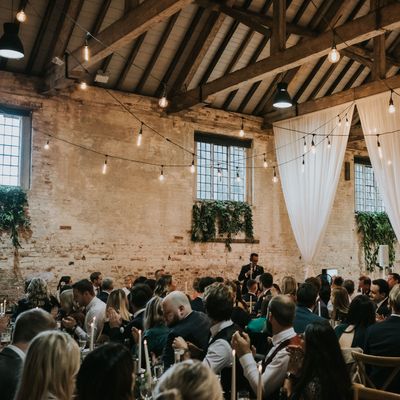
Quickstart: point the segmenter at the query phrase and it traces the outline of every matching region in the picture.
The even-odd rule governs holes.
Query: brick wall
[[[290,273],[302,279],[304,268],[290,226],[280,186],[272,184],[272,170],[255,169],[253,182],[253,210],[255,234],[260,244],[233,244],[231,253],[227,251],[223,243],[194,243],[190,241],[191,209],[195,195],[195,178],[187,169],[165,169],[166,180],[160,184],[158,168],[109,159],[107,175],[101,175],[103,157],[55,140],[50,140],[50,151],[43,150],[46,139],[45,132],[108,154],[166,164],[190,164],[192,158],[145,128],[141,148],[136,146],[133,130],[137,133],[139,124],[102,89],[92,88],[85,92],[74,89],[49,98],[36,94],[39,81],[0,71],[0,95],[3,102],[37,108],[33,114],[32,184],[29,194],[29,208],[32,221],[32,237],[23,243],[16,263],[8,237],[2,236],[0,243],[0,295],[17,296],[22,290],[22,279],[40,274],[54,287],[61,275],[71,275],[75,281],[96,270],[102,271],[104,276],[114,277],[120,284],[126,273],[151,276],[157,268],[164,267],[174,275],[181,289],[196,276],[207,274],[235,277],[251,252],[259,252],[261,265],[279,277]],[[328,228],[313,268],[317,272],[323,267],[336,268],[347,277],[360,274],[362,258],[354,225],[354,180],[345,181],[342,173]],[[167,116],[159,114],[156,101],[142,97],[113,92],[147,123],[187,148],[192,148],[194,130],[199,130],[237,136],[241,116],[209,109],[193,111],[183,116]],[[260,130],[261,119],[251,117],[245,121],[247,136],[253,139],[253,153],[260,154],[273,147],[273,137]],[[354,153],[348,150],[345,158],[351,162]],[[254,161],[262,166],[262,157]]]

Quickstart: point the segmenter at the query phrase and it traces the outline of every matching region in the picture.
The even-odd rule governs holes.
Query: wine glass
[[[80,339],[78,340],[80,351],[81,349],[81,352],[85,349],[87,344],[87,340],[85,339]]]

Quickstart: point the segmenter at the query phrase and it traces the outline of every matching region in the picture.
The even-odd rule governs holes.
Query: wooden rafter
[[[270,49],[270,53],[273,54],[285,50],[286,46],[287,37],[286,32],[286,0],[273,0],[273,20],[271,40]]]
[[[380,35],[373,38],[373,56],[372,75],[372,79],[376,80],[377,79],[384,79],[386,75],[386,61],[385,38],[385,33]],[[379,19],[379,0],[370,0],[370,10],[377,12],[377,24]]]
[[[347,62],[340,72],[336,78],[332,83],[324,94],[324,96],[328,96],[332,94],[340,83],[344,77],[350,69],[353,66],[354,62],[353,60],[348,60]]]

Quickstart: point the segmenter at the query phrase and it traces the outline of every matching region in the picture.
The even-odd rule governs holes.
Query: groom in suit
[[[251,253],[250,258],[250,263],[246,265],[242,266],[238,279],[242,284],[242,294],[246,294],[248,291],[247,286],[247,282],[249,279],[253,279],[253,280],[258,276],[264,273],[264,270],[262,266],[257,265],[258,261],[258,254],[256,253]]]

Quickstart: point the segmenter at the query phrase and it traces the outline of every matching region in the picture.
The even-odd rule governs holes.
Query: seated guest
[[[290,276],[286,276],[282,278],[281,285],[281,293],[290,297],[295,301],[296,301],[297,286],[297,283],[294,277]]]
[[[133,373],[133,361],[130,353],[125,347],[117,343],[108,343],[95,349],[87,355],[83,361],[76,380],[76,400],[129,400],[133,399],[132,395]]]
[[[247,325],[251,319],[248,309],[247,305],[242,299],[241,289],[240,282],[227,280],[226,285],[230,287],[233,294],[234,307],[233,308],[231,318],[233,322],[239,326],[244,330]]]
[[[173,281],[172,275],[166,274],[161,277],[157,280],[156,285],[154,292],[154,294],[162,298],[163,298],[170,293],[176,290],[176,286]]]
[[[94,289],[95,296],[97,296],[100,294],[101,290],[102,280],[103,280],[101,272],[92,272],[90,276],[90,280],[93,286],[93,291]]]
[[[388,274],[387,282],[389,286],[389,290],[391,290],[395,285],[400,283],[400,275],[397,273],[396,273],[393,272]]]
[[[288,349],[291,353],[284,387],[287,391],[288,398],[292,399],[327,400],[349,400],[353,398],[352,393],[352,384],[336,337],[332,328],[327,320],[320,320],[312,323],[307,326],[305,333],[305,352],[303,353],[301,346],[294,346]]]
[[[331,316],[332,320],[336,321],[345,322],[347,317],[349,305],[349,299],[347,291],[342,287],[337,287],[332,290],[331,296],[332,310]]]
[[[41,309],[31,309],[20,314],[16,319],[13,336],[11,344],[3,349],[0,353],[0,391],[2,400],[13,400],[15,395],[26,352],[30,343],[34,337],[43,331],[51,330],[56,328],[56,324],[54,318],[47,312]]]
[[[321,290],[321,282],[320,278],[314,277],[310,277],[305,280],[305,283],[309,283],[313,285],[316,289],[318,293],[318,294],[315,305],[313,309],[313,313],[319,316],[324,318],[329,319],[329,312],[327,306],[320,296],[319,294]]]
[[[336,276],[333,278],[332,285],[332,289],[340,287],[343,287],[344,280],[343,279],[341,276]]]
[[[362,293],[360,294],[370,295],[370,293],[371,279],[366,276],[362,275],[364,276],[360,276],[359,281],[358,292]]]
[[[41,278],[33,278],[30,282],[27,289],[26,297],[18,301],[17,311],[16,309],[15,317],[19,315],[22,312],[34,308],[41,308],[47,312],[51,312],[53,307],[48,293],[47,284],[45,280]]]
[[[297,299],[296,314],[293,325],[295,332],[299,334],[303,333],[308,325],[313,322],[321,320],[323,318],[313,313],[313,309],[315,305],[318,294],[316,287],[310,283],[305,283],[299,286],[297,293]]]
[[[191,304],[192,310],[201,312],[205,312],[204,303],[204,294],[206,287],[207,287],[215,282],[215,278],[209,277],[203,277],[199,279],[198,287],[198,291],[199,295],[193,300],[192,299]]]
[[[74,301],[73,289],[63,290],[60,296],[60,307],[58,315],[56,320],[62,321],[62,319],[69,316],[73,317],[76,321],[78,326],[83,327],[84,323],[85,315],[81,310],[78,304]]]
[[[350,304],[349,310],[346,322],[339,325],[335,328],[335,332],[339,340],[339,343],[342,348],[359,347],[364,348],[366,330],[371,325],[375,323],[375,309],[374,305],[369,297],[365,295],[360,295],[355,297],[353,301]]]
[[[114,283],[112,279],[113,278],[104,278],[103,282],[102,280],[101,292],[96,296],[105,303],[107,303],[107,300],[109,295],[114,288]]]
[[[70,335],[59,331],[45,331],[35,337],[29,347],[26,358],[20,382],[15,400],[49,400],[53,399],[62,400],[69,400],[73,398],[75,385],[75,378],[80,366],[80,354],[79,347]]]
[[[289,360],[289,354],[286,348],[289,345],[299,344],[300,340],[297,336],[293,328],[293,322],[295,314],[295,303],[287,296],[281,295],[272,298],[269,304],[269,308],[268,321],[271,325],[272,333],[272,348],[268,353],[264,362],[264,370],[262,377],[263,398],[276,398],[284,381]],[[237,356],[244,371],[244,375],[249,382],[252,389],[256,394],[258,383],[258,369],[251,350],[249,336],[245,333],[236,332],[233,336],[232,341],[232,346],[236,351]]]
[[[243,300],[246,302],[250,302],[250,299],[254,305],[258,299],[257,297],[258,285],[256,281],[252,279],[249,279],[246,284],[247,286],[247,294],[246,292],[243,296]]]
[[[126,296],[128,296],[133,285],[134,276],[132,275],[126,275],[124,279],[124,287],[121,289],[125,292]]]
[[[400,285],[394,285],[389,296],[389,301],[392,311],[391,316],[382,322],[377,323],[369,327],[366,333],[366,337],[364,351],[367,354],[378,356],[396,357],[400,357],[400,342],[399,338],[400,334]],[[369,376],[372,381],[377,387],[381,387],[392,372],[392,369],[388,369],[375,367],[370,370]],[[391,392],[400,393],[400,377],[398,373],[392,382],[386,390]]]
[[[259,317],[257,318],[251,319],[248,323],[246,328],[248,332],[266,332],[266,327],[267,319],[266,319],[268,311],[269,299],[264,299],[261,306],[261,313]]]
[[[56,289],[56,297],[59,302],[60,300],[60,295],[63,290],[64,287],[67,287],[68,289],[72,288],[72,280],[70,276],[62,276],[60,279]]]
[[[144,285],[145,284],[150,287],[151,291],[154,292],[156,285],[156,280],[154,279],[147,279],[144,281]]]
[[[102,330],[105,318],[106,304],[95,296],[93,286],[86,278],[77,282],[73,286],[74,299],[81,307],[85,307],[85,311],[86,313],[83,328],[79,327],[77,322],[74,317],[70,316],[67,317],[62,320],[62,326],[73,331],[80,339],[89,340],[90,329],[90,325],[94,320],[95,335],[95,339],[99,336]]]
[[[155,400],[223,400],[223,396],[220,384],[215,374],[200,362],[190,360],[176,364],[163,374],[154,391],[155,396]]]
[[[389,299],[388,300],[389,290],[389,286],[387,282],[383,279],[377,279],[372,281],[370,296],[376,307],[376,314],[378,319],[383,319],[389,316],[391,312],[388,305]]]
[[[203,313],[192,310],[187,296],[183,292],[175,291],[166,296],[162,302],[163,313],[165,321],[170,330],[162,357],[164,365],[167,369],[174,361],[174,351],[172,344],[176,337],[181,337],[185,340],[191,343],[203,352],[199,357],[200,359],[204,358],[205,353],[208,343],[208,336],[210,324],[207,316]]]
[[[353,280],[348,279],[343,282],[343,286],[346,290],[348,294],[349,298],[349,304],[354,299],[355,295],[355,285]]]
[[[139,276],[139,277],[135,279],[133,283],[133,287],[139,284],[144,284],[144,283],[147,279],[147,277],[143,276]]]
[[[262,273],[259,278],[259,280],[261,287],[261,292],[258,298],[258,300],[254,309],[254,312],[257,316],[260,311],[261,307],[261,305],[264,299],[267,298],[271,299],[273,294],[273,278],[271,274],[267,272],[268,273]]]

